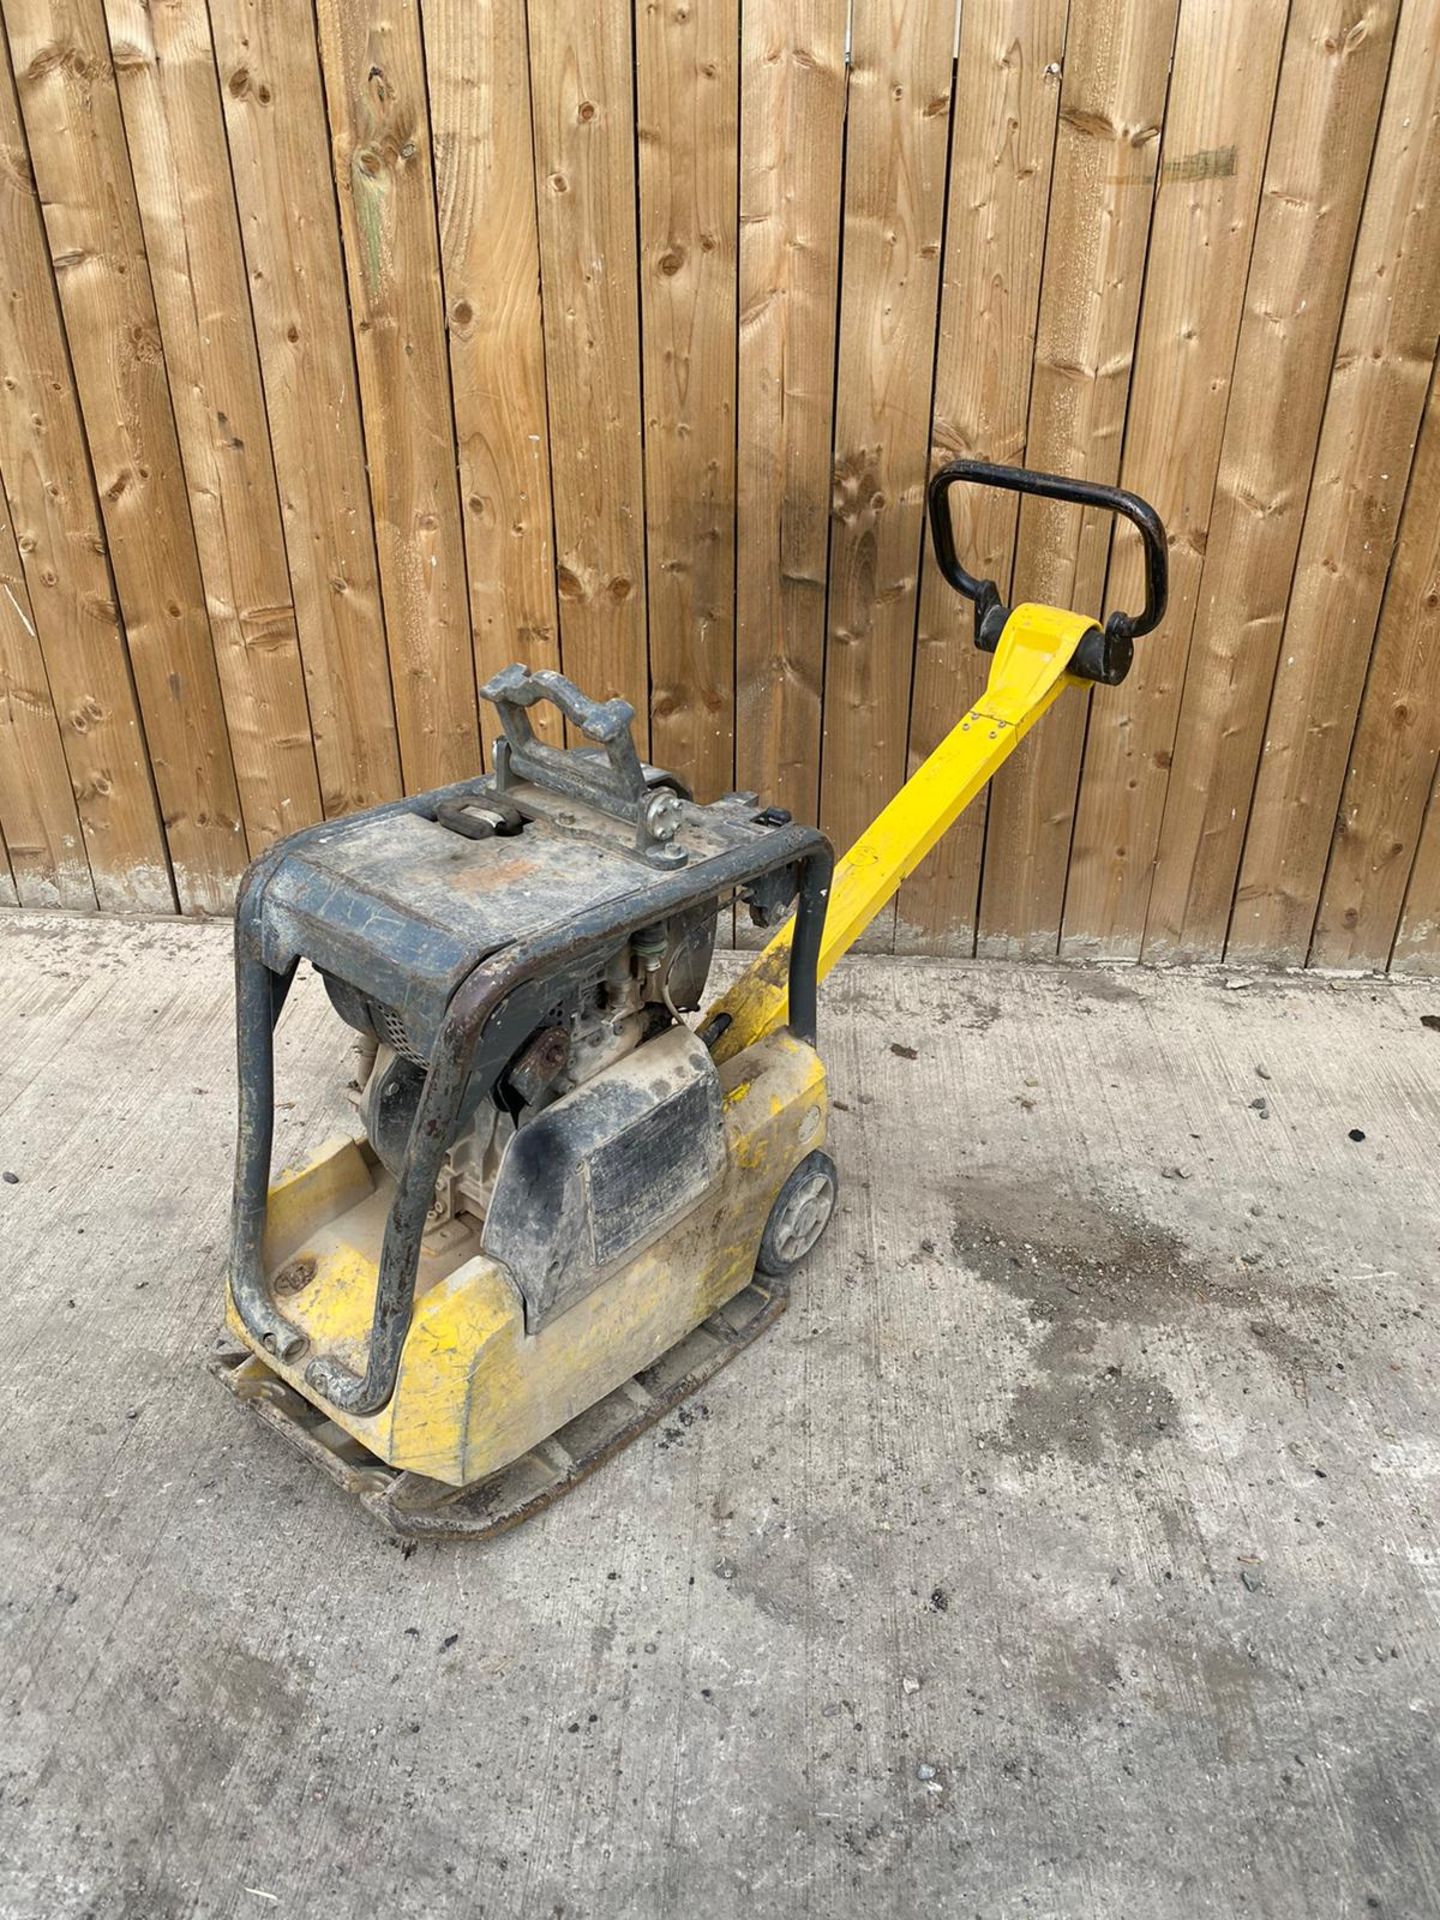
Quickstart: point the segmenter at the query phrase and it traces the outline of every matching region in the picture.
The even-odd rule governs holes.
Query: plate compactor
[[[1152,508],[1117,490],[965,460],[936,474],[928,501],[938,562],[948,582],[975,602],[976,643],[994,656],[985,693],[833,871],[827,839],[749,793],[697,805],[679,780],[640,761],[624,701],[593,702],[557,673],[510,666],[482,690],[500,717],[492,774],[304,830],[264,852],[245,876],[236,915],[239,1118],[227,1323],[242,1345],[212,1363],[234,1393],[401,1536],[491,1535],[546,1505],[696,1389],[784,1311],[788,1277],[821,1237],[835,1205],[837,1171],[826,1150],[826,1074],[816,1047],[817,984],[1064,689],[1124,679],[1134,638],[1156,625],[1165,605],[1166,537]],[[1146,608],[1105,622],[1033,603],[1007,610],[994,583],[970,576],[956,557],[949,491],[969,481],[1126,515],[1140,530],[1146,555]],[[270,1185],[276,1023],[302,957],[318,970],[337,1014],[358,1034],[354,1097],[363,1130]],[[737,901],[778,934],[698,1022],[720,918]],[[548,700],[586,744],[567,750],[537,739],[529,716]]]

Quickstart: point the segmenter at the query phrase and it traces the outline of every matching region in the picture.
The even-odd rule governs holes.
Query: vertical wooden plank
[[[94,909],[96,901],[57,720],[13,528],[0,489],[0,822],[18,902],[27,906]]]
[[[559,666],[529,67],[523,4],[474,5],[471,0],[425,0],[423,20],[451,372],[476,665],[482,681],[515,659],[537,669]],[[549,707],[533,715],[548,739],[560,738]],[[480,718],[487,740],[495,731],[493,710],[482,704]]]
[[[673,0],[642,0],[636,11],[641,271],[652,753],[658,764],[676,770],[706,801],[732,788],[734,776],[735,433],[739,0],[707,0],[677,6]]]
[[[1440,774],[1436,777],[1430,797],[1391,963],[1392,972],[1440,978]]]
[[[208,607],[240,800],[251,854],[321,817],[319,788],[208,21],[204,0],[177,0],[158,8],[143,0],[105,0],[106,16]]]
[[[211,18],[269,422],[324,810],[331,817],[397,796],[401,779],[333,189],[324,159],[328,142],[312,15],[304,0],[212,0]]]
[[[5,0],[5,20],[81,406],[180,903],[187,912],[228,912],[246,851],[213,650],[142,235],[99,0]]]
[[[461,779],[479,768],[477,707],[437,239],[422,47],[416,0],[318,0],[317,13],[331,129],[403,772],[410,791]]]
[[[1440,11],[1413,3],[1402,10],[1365,212],[1355,255],[1280,654],[1227,951],[1295,965],[1306,958],[1376,623],[1440,330]]]
[[[934,466],[960,455],[1023,464],[1068,7],[1067,0],[968,0],[961,13],[942,302],[932,433]],[[983,688],[990,661],[974,649],[972,608],[944,580],[922,535],[922,574],[909,745],[911,771],[931,753]],[[982,794],[907,883],[899,896],[896,943],[903,952],[969,953],[974,945],[987,796]],[[1009,582],[1018,506],[1013,496],[967,489],[953,495],[958,548],[981,577]]]
[[[807,820],[817,816],[843,148],[847,83],[844,9],[826,0],[743,0],[738,341],[736,783]]]
[[[1432,377],[1341,804],[1310,957],[1322,966],[1383,969],[1388,963],[1440,753],[1440,371]]]
[[[0,33],[0,336],[0,460],[30,608],[55,708],[99,906],[111,911],[174,912],[175,899],[86,448],[6,46]]]
[[[1177,0],[1098,0],[1073,12],[1067,43],[1028,433],[1027,462],[1034,467],[1111,483],[1118,471]],[[1023,754],[1004,768],[992,786],[981,897],[979,947],[984,953],[1052,954],[1057,950],[1087,703],[1075,694],[1056,707]],[[1027,501],[1020,512],[1014,596],[1098,612],[1109,549],[1110,517]]]
[[[0,827],[0,907],[14,908],[20,904],[16,884],[9,865],[8,852],[3,833],[3,827]]]
[[[1390,57],[1399,0],[1294,0],[1278,92],[1226,426],[1148,915],[1144,953],[1147,960],[1214,959],[1223,948],[1325,395]]]
[[[954,10],[946,0],[858,0],[853,15],[845,194],[844,272],[839,335],[821,799],[821,821],[842,849],[853,841],[903,782],[929,444],[954,38]],[[887,945],[893,931],[893,911],[878,920],[871,938]]]
[[[562,654],[566,673],[595,698],[621,695],[636,706],[637,745],[649,749],[644,497],[636,240],[632,26],[630,6],[577,0],[548,0],[528,10]]]
[[[1091,713],[1065,899],[1064,952],[1129,960],[1140,952],[1234,365],[1289,0],[1258,0],[1240,9],[1227,0],[1182,0],[1165,120],[1121,479],[1159,510],[1169,536],[1169,606],[1161,627],[1137,645],[1134,667],[1124,686],[1109,691]],[[1109,606],[1138,609],[1144,602],[1144,571],[1140,541],[1126,530],[1115,544],[1106,592]]]

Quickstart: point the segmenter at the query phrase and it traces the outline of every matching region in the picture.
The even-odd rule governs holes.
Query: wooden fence
[[[478,767],[477,680],[516,656],[636,702],[651,755],[711,795],[738,783],[852,836],[970,702],[986,667],[923,542],[923,487],[932,463],[961,450],[1126,484],[1152,499],[1171,531],[1171,611],[1123,689],[1064,700],[902,895],[878,938],[902,950],[1288,962],[1440,972],[1440,388],[1440,0],[963,0],[898,0],[778,0],[310,0],[2,0],[7,53],[0,80],[0,808],[0,891],[19,904],[222,913],[246,859],[280,832]],[[1134,537],[1075,511],[993,499],[966,509],[962,547],[1021,596],[1092,608],[1139,599]]]

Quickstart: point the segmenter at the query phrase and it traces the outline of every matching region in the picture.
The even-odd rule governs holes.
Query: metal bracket
[[[495,789],[502,796],[524,781],[635,824],[637,851],[658,869],[684,867],[688,855],[677,839],[688,794],[669,774],[655,778],[640,759],[632,735],[635,708],[621,698],[595,702],[559,672],[511,664],[492,677],[480,691],[497,709],[503,731],[494,748]],[[537,739],[528,709],[546,700],[558,708],[569,724],[594,746],[566,750]]]

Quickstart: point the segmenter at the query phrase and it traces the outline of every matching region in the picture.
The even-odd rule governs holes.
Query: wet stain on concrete
[[[984,998],[973,993],[961,993],[949,1011],[940,1015],[940,1024],[953,1024],[965,1031],[986,1032],[1001,1016],[1001,1008],[998,1002]]]
[[[1124,1370],[1117,1364],[1098,1369],[1086,1360],[1092,1341],[1061,1324],[1046,1334],[1035,1354],[1043,1374],[1020,1387],[1013,1398],[1003,1431],[997,1437],[999,1452],[1034,1461],[1061,1452],[1080,1462],[1094,1462],[1138,1449],[1148,1449],[1177,1429],[1178,1407],[1172,1391],[1155,1377]]]
[[[1081,998],[1116,1004],[1140,1003],[1144,997],[1133,984],[1111,972],[1077,970],[1067,973],[1067,983],[1075,994]]]
[[[1296,1335],[1269,1318],[1251,1320],[1248,1330],[1255,1343],[1270,1361],[1298,1398],[1309,1399],[1309,1376],[1323,1373],[1328,1368],[1325,1359],[1313,1342]]]
[[[1066,1726],[1078,1726],[1114,1708],[1115,1696],[1124,1689],[1124,1681],[1114,1647],[1075,1635],[1056,1639],[1036,1652],[1032,1671],[1036,1693],[1050,1717]]]
[[[1295,1391],[1303,1391],[1304,1374],[1323,1365],[1319,1352],[1257,1309],[1287,1301],[1314,1305],[1328,1297],[1328,1288],[1294,1288],[1272,1275],[1217,1270],[1192,1254],[1171,1232],[1152,1223],[1136,1221],[1094,1199],[1051,1192],[1038,1207],[1035,1194],[993,1181],[969,1180],[955,1196],[951,1251],[986,1282],[1021,1302],[1040,1336],[1031,1350],[1029,1375],[1014,1393],[1002,1429],[990,1438],[998,1451],[1032,1463],[1061,1453],[1086,1464],[1153,1447],[1176,1430],[1181,1413],[1170,1386],[1151,1372],[1103,1358],[1102,1337],[1113,1327],[1170,1326],[1193,1309],[1247,1314],[1255,1342]]]

